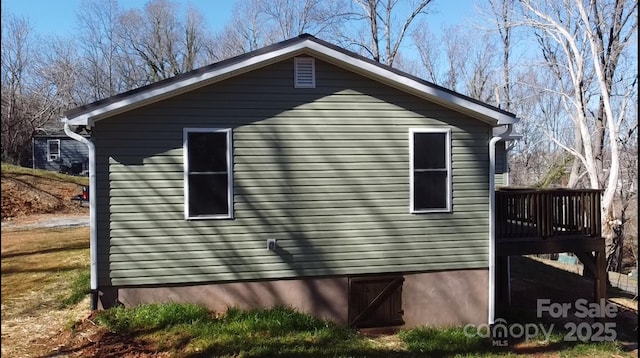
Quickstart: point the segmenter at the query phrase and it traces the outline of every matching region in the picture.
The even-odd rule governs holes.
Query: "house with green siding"
[[[280,304],[355,327],[442,325],[492,322],[492,243],[490,226],[491,200],[494,183],[504,183],[506,170],[504,143],[518,118],[510,113],[393,69],[306,34],[301,36],[68,111],[62,120],[70,137],[80,125],[91,129],[91,138],[83,140],[90,149],[92,305],[97,309],[123,304],[129,306],[151,302],[193,302],[221,312],[228,307],[267,307]]]

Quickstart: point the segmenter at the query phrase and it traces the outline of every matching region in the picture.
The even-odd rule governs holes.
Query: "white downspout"
[[[494,324],[495,318],[495,274],[496,258],[495,251],[496,247],[495,222],[495,176],[496,158],[495,151],[496,143],[502,140],[515,139],[519,138],[521,135],[512,135],[513,125],[509,124],[508,123],[506,131],[496,136],[492,137],[489,143],[489,291],[488,324]]]
[[[503,138],[499,136],[491,137],[489,144],[489,285],[488,324],[493,325],[495,318],[495,247],[495,167],[495,147],[497,142],[503,139]]]
[[[96,183],[96,160],[94,143],[90,140],[72,131],[69,126],[67,117],[60,119],[64,124],[64,130],[66,135],[71,138],[87,145],[89,153],[89,196],[90,218],[90,270],[91,310],[96,310],[98,301],[97,264],[97,215],[96,210],[97,206]]]

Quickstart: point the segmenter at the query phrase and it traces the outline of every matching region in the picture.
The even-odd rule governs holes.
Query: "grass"
[[[547,341],[541,336],[526,342],[511,341],[509,347],[494,347],[490,338],[471,334],[463,327],[434,328],[426,327],[404,330],[381,339],[372,339],[331,322],[323,321],[286,307],[245,310],[231,308],[224,315],[216,316],[200,305],[169,303],[165,304],[149,304],[130,308],[116,307],[99,313],[95,321],[116,333],[127,336],[154,346],[156,350],[168,352],[177,357],[344,357],[452,357],[456,356],[485,357],[515,356],[525,354],[556,354],[569,357],[619,357],[625,355],[616,342],[593,343],[571,342],[564,341],[565,331],[555,330]],[[390,337],[396,344],[391,345],[383,344]]]
[[[79,185],[88,186],[89,184],[89,178],[85,177],[81,177],[69,175],[47,170],[27,168],[19,166],[6,163],[1,163],[1,171],[2,175],[7,175],[11,174],[16,175],[26,175],[38,177],[45,179],[74,183]]]
[[[134,334],[145,332],[156,331],[180,324],[194,324],[207,321],[210,314],[208,310],[201,306],[190,304],[150,304],[139,306],[133,309],[126,309],[123,307],[117,307],[102,312],[97,316],[96,321],[102,324],[111,330],[120,334]]]
[[[402,331],[398,334],[400,338],[406,345],[409,352],[424,353],[433,356],[447,356],[468,354],[472,353],[477,354],[489,354],[491,351],[491,343],[488,339],[478,336],[471,336],[465,333],[464,328],[456,327],[441,328],[424,327]]]
[[[172,303],[143,305],[130,309],[118,307],[101,312],[96,318],[97,322],[120,334],[132,335],[153,343],[161,350],[169,350],[175,354],[187,356],[242,356],[246,357],[267,356],[327,356],[352,355],[365,352],[376,353],[367,339],[344,327],[303,314],[286,307],[246,310],[231,308],[223,316],[217,317],[202,306]]]
[[[62,307],[66,307],[74,305],[82,301],[86,295],[90,293],[90,280],[91,276],[89,270],[86,270],[79,272],[73,281],[71,281],[70,290],[69,294],[62,300]]]

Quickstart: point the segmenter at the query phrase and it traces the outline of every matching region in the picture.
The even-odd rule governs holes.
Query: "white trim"
[[[495,321],[495,274],[496,270],[495,265],[496,258],[495,251],[496,246],[495,239],[495,165],[495,148],[498,141],[503,140],[503,138],[499,136],[493,136],[489,142],[489,196],[489,220],[488,224],[489,228],[489,279],[488,302],[488,324],[492,325]]]
[[[496,143],[502,140],[507,141],[518,140],[523,136],[513,132],[513,125],[507,125],[504,131],[500,131],[497,135],[495,131],[488,145],[489,155],[489,215],[488,226],[489,224],[489,278],[488,301],[488,324],[491,325],[495,323],[495,274],[496,270],[495,266],[496,256],[495,250],[496,248],[495,217],[495,189]],[[511,287],[509,283],[508,287],[509,293],[509,303],[510,301]],[[505,157],[505,160],[509,159]]]
[[[98,233],[98,215],[97,210],[99,199],[96,194],[97,190],[96,163],[96,156],[95,145],[91,140],[72,131],[66,118],[61,118],[64,125],[64,131],[67,136],[79,142],[86,144],[88,149],[89,163],[89,191],[90,223],[90,279],[91,301],[91,310],[96,310],[98,305],[99,296],[98,291],[98,251],[97,247]]]
[[[447,213],[452,211],[452,169],[451,144],[452,146],[451,132],[451,128],[409,128],[409,150],[410,172],[410,213],[414,214],[433,213]],[[447,188],[446,207],[444,208],[432,209],[415,209],[414,202],[415,189],[414,188],[414,133],[440,133],[445,135],[445,160],[447,176],[446,183]]]
[[[61,143],[60,139],[47,139],[46,145],[47,149],[46,148],[47,154],[47,162],[52,162],[56,161],[60,159],[61,149]],[[50,142],[56,142],[58,147],[57,153],[51,153]],[[56,157],[51,157],[54,156]]]
[[[294,88],[316,88],[315,67],[315,59],[312,57],[294,57]],[[307,71],[310,70],[310,83],[302,81],[300,75],[301,71]],[[303,80],[307,78],[304,76]]]
[[[302,54],[306,54],[384,83],[459,112],[464,113],[492,125],[499,125],[516,123],[518,119],[501,111],[492,109],[437,87],[426,84],[411,78],[380,67],[366,61],[326,46],[310,39],[305,39],[282,48],[250,57],[244,60],[189,76],[182,80],[170,82],[124,97],[119,100],[99,106],[91,111],[68,116],[70,125],[87,125],[94,126],[94,122],[121,113],[235,76],[272,64],[281,60]]]
[[[232,128],[183,128],[183,161],[184,203],[184,210],[185,220],[223,219],[233,219],[234,204],[233,195],[233,159],[232,132]],[[191,216],[189,212],[189,175],[188,140],[188,134],[193,132],[209,133],[222,132],[226,133],[227,145],[226,153],[227,161],[227,214],[221,215]]]

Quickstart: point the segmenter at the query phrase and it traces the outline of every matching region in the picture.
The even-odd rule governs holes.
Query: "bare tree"
[[[498,86],[496,74],[497,69],[497,59],[495,47],[487,33],[480,32],[473,28],[458,26],[443,27],[442,35],[437,36],[430,32],[428,24],[424,23],[414,32],[413,37],[423,66],[429,80],[439,85],[485,102],[494,102],[494,88]]]
[[[392,66],[405,37],[409,32],[414,21],[427,13],[426,8],[433,0],[421,0],[417,2],[401,2],[397,0],[353,0],[356,6],[354,13],[353,21],[362,24],[360,28],[356,28],[356,33],[350,35],[345,33],[341,37],[341,41],[345,46],[354,47],[376,61]]]
[[[541,1],[521,0],[524,18],[523,24],[535,29],[545,57],[545,63],[564,87],[553,89],[561,97],[565,107],[565,114],[573,124],[576,136],[573,145],[553,139],[563,148],[574,156],[584,170],[590,188],[604,189],[602,200],[603,236],[607,237],[608,258],[616,249],[612,239],[618,218],[613,205],[620,174],[620,128],[629,117],[628,108],[630,101],[637,101],[637,94],[634,100],[629,94],[637,91],[628,89],[636,87],[637,68],[629,67],[622,71],[620,62],[637,32],[637,2],[632,0],[608,1],[591,0],[587,3],[580,1]],[[574,170],[573,175],[580,175]]]
[[[50,127],[60,129],[57,120],[64,110],[86,103],[86,97],[83,96],[81,89],[86,88],[80,85],[79,74],[82,69],[81,61],[77,50],[78,46],[77,42],[72,39],[63,38],[55,36],[51,36],[46,38],[45,44],[41,50],[43,59],[37,65],[38,78],[42,81],[41,87],[48,89],[46,96],[51,104],[55,115],[52,119],[55,123],[49,123]]]
[[[444,31],[441,39],[444,48],[443,53],[445,57],[446,71],[443,86],[455,91],[462,93],[463,92],[462,85],[462,79],[461,79],[467,56],[466,53],[468,50],[464,41],[466,34],[462,34],[461,27],[449,28]]]
[[[510,85],[511,87],[511,66],[510,59],[512,47],[512,34],[513,30],[511,17],[514,5],[514,0],[488,0],[496,22],[496,28],[499,34],[502,46],[502,62],[503,84],[501,89],[498,93],[498,98],[495,99],[498,105],[506,110],[510,111],[512,107]]]
[[[317,36],[329,41],[335,38],[351,15],[345,0],[322,1],[318,0],[240,0],[235,3],[232,17],[228,24],[206,48],[210,59],[219,60],[249,52],[276,42],[288,39],[306,33]]]
[[[79,30],[78,40],[81,51],[82,69],[78,74],[82,80],[83,90],[81,91],[85,98],[85,102],[93,101],[114,95],[130,88],[124,83],[119,62],[123,56],[122,50],[123,46],[117,35],[121,10],[117,0],[85,0],[81,4],[76,16]]]
[[[193,8],[187,11],[186,19],[182,21],[178,16],[180,13],[178,4],[167,0],[153,0],[145,4],[143,10],[132,9],[122,14],[119,23],[119,36],[123,39],[126,56],[135,58],[135,62],[127,64],[128,68],[138,65],[144,68],[145,82],[149,83],[174,76],[193,69],[199,58],[203,55],[202,51],[205,41],[202,30],[203,22],[202,17]]]
[[[517,131],[523,135],[522,139],[515,142],[510,158],[511,177],[513,185],[530,186],[566,185],[568,181],[565,171],[566,164],[571,162],[571,156],[566,153],[552,140],[545,133],[549,134],[563,142],[570,142],[573,138],[573,129],[569,122],[563,118],[564,108],[562,100],[556,93],[547,89],[559,86],[554,75],[534,67],[524,67],[517,72],[512,71],[514,82],[510,87],[512,102],[512,110],[516,110],[521,120],[517,126]],[[557,170],[562,163],[562,171]]]
[[[232,17],[221,33],[216,36],[212,46],[208,50],[210,54],[209,56],[219,60],[232,57],[240,54],[252,51],[269,44],[275,42],[276,32],[272,25],[269,22],[266,15],[262,11],[262,0],[240,0],[235,3],[233,10]]]
[[[637,269],[637,258],[638,230],[637,226],[638,212],[637,192],[638,180],[638,149],[637,132],[638,128],[636,119],[635,125],[629,126],[620,131],[620,179],[617,184],[617,200],[614,201],[615,212],[619,213],[618,220],[613,227],[614,235],[613,240],[614,244],[611,253],[611,257],[610,262],[614,271],[621,272],[626,268],[624,258],[626,256],[635,262],[635,266]]]
[[[29,165],[31,157],[31,139],[36,130],[46,123],[51,117],[55,109],[54,104],[51,100],[50,90],[39,76],[39,51],[41,47],[33,34],[31,26],[26,18],[17,17],[3,10],[2,19],[1,73],[2,99],[1,105],[2,127],[2,161],[23,165]]]
[[[328,40],[334,38],[338,32],[342,24],[347,21],[350,15],[347,4],[345,0],[334,0],[330,1],[316,0],[262,0],[257,3],[261,11],[265,16],[266,20],[273,24],[274,33],[281,41],[305,33],[321,37]]]
[[[188,7],[186,13],[186,17],[183,28],[184,36],[180,42],[183,53],[182,58],[182,71],[189,71],[209,63],[204,53],[206,45],[212,36],[206,31],[206,24],[203,16],[199,11],[192,7]]]
[[[440,60],[440,54],[442,53],[441,42],[430,29],[428,23],[422,21],[418,27],[418,29],[412,33],[413,41],[416,45],[421,64],[426,72],[422,77],[434,83],[442,84],[442,74]]]

